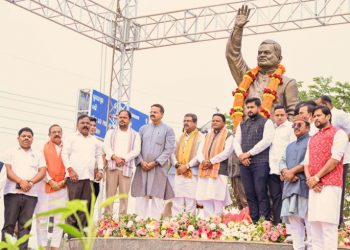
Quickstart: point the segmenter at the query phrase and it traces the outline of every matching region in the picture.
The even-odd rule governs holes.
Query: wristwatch
[[[157,161],[155,161],[155,165],[158,166],[160,166],[160,163]]]

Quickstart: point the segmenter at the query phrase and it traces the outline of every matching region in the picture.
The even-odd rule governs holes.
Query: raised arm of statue
[[[238,86],[241,80],[242,80],[243,76],[249,69],[248,65],[245,62],[241,53],[241,46],[242,42],[243,28],[245,24],[249,22],[248,17],[249,19],[250,10],[247,5],[243,5],[242,7],[238,9],[238,12],[235,20],[235,24],[232,32],[228,40],[226,48],[226,58],[233,77]]]

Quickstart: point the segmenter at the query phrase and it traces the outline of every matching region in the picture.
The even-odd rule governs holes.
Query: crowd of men
[[[196,214],[198,207],[202,207],[204,216],[221,215],[225,207],[232,203],[228,186],[230,176],[236,201],[240,209],[248,206],[253,223],[262,218],[276,224],[283,221],[289,224],[288,230],[292,237],[294,249],[337,249],[337,227],[343,223],[343,207],[345,180],[349,163],[350,115],[333,107],[330,97],[322,96],[315,101],[302,102],[297,105],[294,116],[290,121],[285,106],[275,105],[273,119],[267,119],[260,115],[261,99],[253,97],[247,98],[245,102],[248,117],[239,124],[234,134],[226,126],[226,117],[218,112],[212,116],[211,130],[205,135],[197,129],[197,115],[190,113],[184,115],[182,135],[176,140],[174,130],[163,122],[164,108],[159,104],[151,105],[150,123],[143,126],[138,133],[131,128],[131,113],[126,110],[119,111],[117,127],[108,131],[103,143],[94,136],[97,120],[84,114],[77,118],[76,132],[62,139],[62,129],[57,123],[49,127],[49,141],[44,145],[42,153],[31,148],[34,136],[33,130],[26,126],[18,131],[18,147],[9,150],[3,158],[4,165],[2,173],[6,171],[4,190],[4,225],[2,229],[2,241],[6,233],[13,235],[17,226],[18,238],[29,233],[31,228],[23,226],[34,214],[62,206],[62,201],[78,199],[85,200],[90,209],[92,193],[99,195],[99,181],[104,177],[106,182],[106,197],[118,194],[131,194],[135,199],[135,213],[142,218],[158,219],[166,215],[175,215],[185,212]],[[36,225],[38,246],[47,246],[49,218],[41,218]],[[51,249],[59,249],[63,232],[56,224],[60,219],[59,214],[53,218],[54,222]],[[105,212],[122,216],[128,212],[128,198],[121,198],[118,209],[110,205]],[[71,226],[86,225],[86,217],[80,212],[79,221],[73,216],[66,219]],[[164,208],[170,199],[172,203],[171,213]],[[29,247],[27,242],[21,245],[21,250]]]

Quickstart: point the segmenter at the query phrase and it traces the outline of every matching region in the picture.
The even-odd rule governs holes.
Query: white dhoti
[[[153,197],[151,199],[148,197],[137,197],[135,200],[135,213],[139,216],[144,219],[150,218],[158,220],[160,219],[162,214],[164,210],[164,200],[159,198]]]
[[[192,178],[186,178],[182,175],[175,175],[174,186],[175,199],[173,197],[172,215],[176,215],[184,212],[188,212],[193,214],[195,213],[196,205],[196,196],[197,180],[197,176],[192,176]]]
[[[313,250],[330,250],[337,249],[338,245],[338,227],[340,211],[341,197],[342,190],[341,187],[335,186],[323,186],[321,193],[317,193],[312,190],[309,191],[309,203],[308,218],[311,226],[312,242],[312,246]]]
[[[206,178],[198,177],[197,189],[196,194],[196,200],[203,205],[204,215],[206,217],[222,214],[224,207],[233,203],[230,197],[228,186],[228,177],[224,175],[220,175],[215,179],[207,177]]]
[[[50,193],[42,192],[39,197],[36,209],[36,213],[45,212],[49,210],[65,206],[65,202],[68,200],[68,196],[67,189],[65,188],[58,191]],[[48,237],[49,217],[44,217],[46,218],[41,218],[36,221],[37,242],[38,246],[46,247],[48,244]],[[50,247],[59,248],[62,238],[63,230],[57,226],[56,226],[59,222],[61,218],[61,214],[54,216],[52,237]]]

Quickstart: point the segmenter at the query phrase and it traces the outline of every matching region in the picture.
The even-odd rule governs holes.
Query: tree
[[[339,109],[341,109],[347,112],[350,112],[350,86],[349,82],[342,83],[338,81],[334,82],[333,81],[332,77],[314,77],[313,80],[313,84],[307,86],[307,88],[302,88],[305,86],[303,82],[298,82],[298,86],[300,90],[299,93],[299,100],[304,101],[312,99],[313,100],[317,99],[320,95],[326,95],[330,97],[334,106]]]

